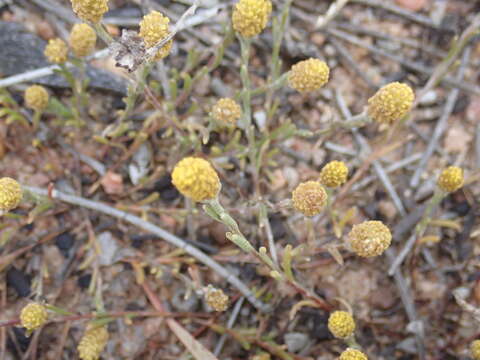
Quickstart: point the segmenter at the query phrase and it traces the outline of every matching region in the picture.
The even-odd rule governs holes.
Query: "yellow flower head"
[[[342,352],[339,358],[339,360],[368,360],[368,357],[362,352],[358,350],[351,348],[347,348],[346,350]]]
[[[151,48],[163,39],[167,37],[170,33],[169,29],[169,25],[170,19],[161,13],[157,11],[151,11],[149,14],[145,15],[140,23],[140,30],[139,35],[143,38],[146,48]],[[159,60],[165,58],[169,53],[171,49],[172,45],[172,40],[170,40],[159,50],[155,56],[155,60]]]
[[[50,39],[44,51],[45,57],[52,63],[59,64],[63,63],[67,61],[68,49],[67,44],[63,40],[59,38]]]
[[[95,23],[99,23],[104,15],[108,10],[108,0],[71,0],[73,10],[81,20],[88,22]]]
[[[183,195],[192,199],[198,202],[215,198],[220,190],[221,184],[216,171],[208,161],[201,158],[193,157],[187,157],[178,162],[172,173],[172,182],[175,186]]]
[[[413,90],[408,85],[398,82],[394,82],[384,86],[372,97],[368,101],[368,107],[367,112],[369,117],[376,122],[390,124],[406,116],[412,107],[415,96]]]
[[[261,33],[265,28],[272,10],[272,4],[270,0],[239,0],[237,4],[235,5],[232,16],[233,27],[235,31],[248,38],[255,36]]]
[[[301,93],[311,92],[319,89],[327,83],[329,79],[329,67],[325,62],[311,57],[310,59],[299,62],[293,65],[288,75],[288,82],[290,87]]]
[[[20,320],[22,327],[26,328],[27,332],[31,332],[36,329],[44,325],[48,318],[48,314],[46,309],[43,305],[36,303],[32,302],[25,306],[21,311]]]
[[[36,85],[32,85],[26,89],[24,96],[26,106],[34,110],[39,111],[43,110],[47,107],[49,99],[49,95],[46,89],[42,86]]]
[[[254,355],[252,358],[252,360],[271,360],[271,355],[268,353],[262,353],[260,354]]]
[[[363,223],[354,225],[348,236],[349,243],[353,251],[358,255],[362,257],[372,257],[380,255],[390,246],[392,238],[389,228],[380,221],[364,221]]]
[[[344,162],[340,161],[331,161],[322,168],[320,175],[320,181],[323,185],[331,188],[335,188],[345,183],[347,179],[348,173],[348,169]]]
[[[217,122],[224,123],[235,124],[237,120],[241,117],[241,108],[239,104],[235,100],[228,98],[223,98],[218,100],[214,106],[213,106],[211,115]]]
[[[463,171],[461,168],[454,166],[450,166],[443,170],[438,179],[437,183],[440,189],[446,192],[453,192],[459,189],[463,186],[464,182],[464,178]]]
[[[97,37],[95,30],[87,24],[83,23],[84,24],[75,24],[72,28],[70,33],[69,42],[73,52],[77,57],[82,57],[90,55],[94,51],[96,43]]]
[[[480,340],[475,340],[471,343],[470,347],[470,351],[472,356],[474,360],[480,360]]]
[[[319,182],[315,181],[308,181],[299,184],[296,189],[292,193],[292,200],[294,208],[306,216],[313,216],[321,212],[325,206],[327,202],[327,194],[325,189]]]
[[[79,358],[83,360],[98,360],[108,341],[109,335],[106,326],[98,326],[96,327],[89,325],[86,330],[77,348],[79,354]]]
[[[328,328],[334,337],[343,339],[350,337],[354,333],[355,327],[355,322],[351,314],[345,311],[335,311],[330,314],[328,321]]]
[[[2,177],[4,178],[0,178],[0,210],[7,211],[11,210],[17,207],[21,201],[22,197],[22,189],[19,183],[15,180],[11,178],[7,177]]]
[[[229,302],[229,298],[221,289],[217,289],[210,285],[206,289],[205,296],[205,300],[208,305],[216,311],[221,312],[226,311],[228,307]]]

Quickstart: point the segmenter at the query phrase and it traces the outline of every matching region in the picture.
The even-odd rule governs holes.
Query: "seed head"
[[[42,111],[47,107],[49,99],[49,95],[46,89],[42,86],[36,85],[32,85],[26,89],[24,96],[26,106],[34,110],[38,111]]]
[[[292,193],[292,200],[294,208],[306,216],[313,216],[321,212],[325,206],[327,202],[327,194],[325,189],[319,182],[315,181],[308,181],[299,184],[296,189]]]
[[[471,343],[470,347],[470,351],[472,356],[474,360],[480,360],[480,340],[475,340]]]
[[[415,96],[413,90],[408,85],[398,82],[394,82],[384,86],[372,97],[368,101],[368,107],[367,112],[369,117],[376,122],[390,124],[406,116],[412,107]]]
[[[211,116],[217,121],[221,123],[235,124],[237,120],[241,117],[241,108],[239,104],[235,100],[228,98],[223,98],[218,100],[214,106],[213,105]]]
[[[347,348],[346,350],[342,352],[339,358],[339,360],[368,360],[368,357],[362,352],[358,350],[351,348]]]
[[[345,183],[347,179],[348,173],[348,169],[344,162],[340,161],[331,161],[322,168],[320,175],[320,181],[323,185],[331,188],[335,188]]]
[[[310,58],[310,59],[299,62],[293,65],[288,75],[288,80],[289,86],[301,93],[311,92],[319,89],[327,83],[329,78],[329,67],[325,62],[318,59]]]
[[[229,302],[229,297],[220,289],[215,289],[212,285],[208,285],[205,292],[205,300],[209,306],[215,310],[215,311],[222,312],[227,310]]]
[[[109,335],[106,326],[99,326],[95,327],[90,324],[87,328],[77,348],[79,354],[79,358],[83,360],[98,360],[108,341]]]
[[[169,25],[170,19],[161,13],[157,11],[151,11],[149,14],[145,15],[140,23],[140,30],[139,35],[143,38],[146,48],[151,48],[169,35]],[[159,60],[165,58],[169,53],[171,49],[172,45],[172,40],[170,40],[159,50],[155,56],[155,60]]]
[[[362,257],[372,257],[380,255],[390,246],[392,236],[389,228],[380,221],[366,221],[360,224],[354,225],[348,236],[348,240],[353,251],[358,255]]]
[[[450,166],[443,170],[438,179],[437,184],[442,191],[449,192],[453,192],[459,189],[463,186],[464,182],[464,178],[463,171],[461,168],[454,166]]]
[[[68,49],[67,44],[63,40],[59,38],[50,39],[44,51],[45,57],[52,63],[59,64],[63,63],[67,61]]]
[[[330,314],[328,321],[328,328],[334,337],[338,338],[343,339],[350,337],[354,333],[355,327],[355,322],[351,314],[345,311],[335,311]]]
[[[249,38],[260,34],[265,28],[272,10],[272,4],[270,0],[239,0],[237,4],[235,5],[232,16],[232,21],[234,30],[243,36]]]
[[[31,332],[36,329],[44,325],[48,318],[48,314],[46,309],[42,304],[32,302],[25,306],[21,311],[20,316],[20,320],[22,327],[26,328],[27,332]]]
[[[82,57],[90,55],[94,51],[96,43],[97,36],[95,30],[87,24],[84,23],[80,24],[75,24],[72,28],[69,39],[69,42],[73,52],[77,57]]]
[[[221,186],[219,178],[215,170],[208,161],[201,158],[193,157],[187,157],[178,162],[172,173],[172,182],[179,191],[181,193],[185,196],[190,198],[198,202],[215,198],[220,190]]]
[[[21,201],[22,197],[22,189],[19,183],[15,180],[11,178],[7,177],[2,177],[4,178],[0,178],[0,210],[9,211],[17,207]]]
[[[81,20],[88,22],[95,23],[95,24],[100,22],[103,16],[108,10],[108,0],[71,0],[73,10]]]

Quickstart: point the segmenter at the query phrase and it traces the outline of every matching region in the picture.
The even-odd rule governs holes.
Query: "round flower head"
[[[148,14],[144,16],[142,21],[140,23],[140,30],[139,35],[143,38],[146,48],[151,48],[163,39],[169,35],[169,18],[157,11],[153,11]],[[172,45],[172,40],[170,40],[158,51],[154,58],[155,60],[159,60],[165,58],[169,53],[171,49]]]
[[[40,304],[36,303],[30,303],[21,310],[20,317],[21,326],[26,328],[27,332],[31,332],[36,329],[44,325],[48,318],[48,314],[44,306]]]
[[[106,326],[99,326],[95,327],[88,325],[86,330],[77,348],[79,354],[79,358],[83,360],[95,360],[99,359],[102,352],[107,344],[109,335]]]
[[[11,178],[7,177],[2,177],[4,178],[0,178],[0,210],[7,211],[11,210],[17,207],[21,201],[22,197],[22,189],[19,183],[15,180]]]
[[[348,240],[353,251],[358,255],[362,257],[372,257],[380,255],[389,247],[392,239],[391,231],[380,221],[366,221],[360,224],[354,225],[348,236]]]
[[[84,24],[75,24],[72,28],[70,33],[69,42],[73,52],[77,57],[82,57],[90,55],[94,51],[97,37],[95,30],[87,24],[83,23]]]
[[[221,123],[225,123],[234,124],[240,118],[241,114],[241,110],[240,106],[237,102],[232,99],[228,98],[223,98],[218,100],[214,106],[213,105],[211,116],[217,121]]]
[[[339,360],[368,360],[368,357],[362,352],[358,350],[351,348],[347,348],[346,350],[342,352],[339,358]]]
[[[329,79],[329,67],[325,62],[311,57],[310,59],[298,62],[297,64],[293,65],[288,75],[288,80],[289,86],[301,93],[311,92],[319,89],[327,83]]]
[[[108,10],[108,0],[71,0],[73,10],[80,19],[87,22],[96,23],[100,22],[103,16]]]
[[[294,208],[306,216],[312,216],[316,215],[322,211],[325,206],[327,202],[327,194],[325,189],[319,182],[315,181],[308,181],[299,184],[296,189],[292,193],[292,200]]]
[[[172,182],[179,191],[181,193],[185,196],[190,198],[198,202],[215,198],[220,190],[221,184],[218,176],[215,170],[209,162],[201,158],[193,157],[187,157],[178,162],[172,173]]]
[[[216,311],[221,312],[226,311],[228,307],[229,299],[229,298],[221,289],[217,289],[215,288],[211,285],[209,285],[206,290],[205,295],[205,300],[208,305]]]
[[[50,39],[44,51],[45,56],[51,63],[59,64],[63,63],[67,61],[68,49],[67,45],[64,41],[59,38]]]
[[[355,327],[355,322],[351,314],[345,311],[335,311],[330,314],[328,321],[328,328],[334,337],[344,339],[350,337],[354,333]]]
[[[235,5],[232,16],[232,21],[234,30],[243,36],[249,38],[260,34],[265,28],[272,10],[272,4],[270,0],[239,0],[237,4]]]
[[[464,182],[464,178],[463,171],[461,168],[454,166],[450,166],[443,170],[438,179],[437,183],[440,189],[446,192],[453,192],[459,189],[463,186]]]
[[[394,82],[384,86],[372,97],[368,101],[368,107],[367,112],[369,117],[376,122],[390,124],[406,116],[412,107],[415,96],[413,90],[408,85],[398,82]]]
[[[26,89],[24,96],[26,106],[34,110],[39,111],[43,110],[47,107],[49,99],[49,95],[46,89],[42,86],[36,85],[32,85]]]
[[[344,162],[340,161],[331,161],[322,168],[320,175],[320,182],[324,185],[331,188],[335,188],[345,183],[347,179],[348,173],[348,169]]]
[[[471,343],[470,347],[470,351],[472,356],[474,360],[480,360],[480,340],[475,340]]]

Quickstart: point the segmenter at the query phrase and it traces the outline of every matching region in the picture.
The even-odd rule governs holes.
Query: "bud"
[[[241,117],[241,110],[240,106],[237,102],[232,99],[228,98],[223,98],[218,100],[214,106],[213,105],[211,116],[217,121],[224,124],[235,124],[237,120]]]
[[[61,64],[67,61],[68,49],[67,45],[64,41],[59,38],[50,39],[44,51],[45,57],[52,63]]]
[[[96,33],[94,29],[88,25],[83,23],[84,24],[75,24],[72,29],[70,33],[69,42],[73,52],[77,57],[82,57],[90,55],[94,51],[96,43],[97,37]]]
[[[362,352],[358,350],[351,348],[347,348],[346,350],[342,352],[338,360],[368,360],[368,357]]]
[[[108,10],[108,0],[71,0],[73,10],[80,19],[87,22],[95,23],[99,23],[104,15]]]
[[[463,186],[464,182],[464,178],[463,171],[461,168],[454,166],[450,166],[443,170],[438,179],[437,184],[440,189],[446,192],[453,192],[459,189]]]
[[[311,57],[310,59],[298,62],[297,64],[293,65],[288,75],[288,80],[289,86],[301,93],[311,92],[319,89],[327,83],[329,78],[329,67],[325,62]]]
[[[21,186],[17,181],[13,179],[8,177],[3,177],[5,178],[0,178],[0,210],[9,211],[15,208],[20,204],[22,197],[22,190]]]
[[[367,112],[369,117],[376,122],[390,124],[405,117],[411,109],[415,97],[412,89],[408,85],[398,82],[394,82],[384,86],[372,97],[368,101],[368,107]]]
[[[141,38],[143,38],[146,48],[150,48],[154,46],[169,35],[169,25],[170,19],[161,13],[157,11],[153,11],[146,15],[145,15],[140,23],[140,29],[139,34]],[[159,50],[155,56],[155,60],[159,60],[165,58],[170,52],[172,45],[172,40],[170,40]]]
[[[101,326],[94,326],[93,324],[89,324],[77,348],[79,355],[80,360],[95,360],[99,359],[108,341],[109,335],[107,329],[105,325]]]
[[[328,328],[334,337],[338,338],[343,339],[350,337],[354,333],[355,327],[355,322],[351,314],[345,311],[335,311],[330,314],[328,321]]]
[[[265,28],[272,10],[272,4],[270,0],[241,0],[235,5],[232,16],[232,21],[234,30],[243,36],[249,38],[260,34]]]
[[[46,89],[42,86],[36,85],[32,85],[26,89],[24,96],[26,106],[34,110],[38,111],[42,111],[47,107],[49,99],[49,95]]]
[[[320,175],[320,181],[323,185],[331,188],[335,188],[345,183],[347,179],[348,173],[348,169],[344,162],[340,161],[331,161],[322,168]]]
[[[22,327],[26,328],[27,332],[30,333],[34,330],[44,325],[48,318],[48,314],[46,309],[42,304],[32,302],[25,306],[22,310],[20,316],[20,320]]]

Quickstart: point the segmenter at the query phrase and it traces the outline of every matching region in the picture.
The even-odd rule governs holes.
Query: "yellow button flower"
[[[331,161],[322,168],[320,175],[320,181],[323,185],[331,188],[335,188],[345,183],[347,179],[348,173],[348,169],[344,162],[340,161]]]
[[[73,10],[80,19],[87,22],[96,23],[100,22],[103,16],[108,10],[108,0],[71,0]]]
[[[220,289],[216,289],[210,284],[205,291],[205,300],[208,305],[216,311],[221,312],[226,311],[228,307],[229,301],[229,297]]]
[[[249,38],[260,34],[265,28],[272,10],[272,4],[270,0],[241,0],[235,5],[232,16],[232,21],[234,30],[243,36]]]
[[[292,200],[294,208],[306,216],[312,216],[316,215],[322,211],[325,206],[327,202],[327,194],[325,189],[319,182],[315,181],[308,181],[300,184],[297,187],[292,193]]]
[[[368,357],[362,352],[358,350],[351,348],[347,348],[346,350],[342,352],[339,358],[339,360],[368,360]]]
[[[464,182],[464,178],[463,171],[461,168],[454,166],[450,166],[443,170],[438,179],[437,184],[439,188],[446,192],[453,192],[459,189],[463,186]]]
[[[480,340],[475,340],[471,343],[470,347],[470,351],[472,356],[474,360],[480,360]]]
[[[235,124],[237,120],[241,117],[241,108],[239,104],[235,100],[228,98],[223,98],[218,100],[214,106],[213,105],[211,116],[217,121],[221,123],[231,124]]]
[[[351,314],[345,311],[335,311],[330,314],[328,321],[328,328],[334,337],[343,339],[349,337],[354,334],[355,326],[355,322]]]
[[[145,15],[140,23],[140,30],[139,34],[143,39],[145,43],[146,48],[150,48],[154,46],[169,35],[169,22],[170,22],[169,18],[165,16],[161,13],[157,11],[153,11],[146,15]],[[155,60],[159,60],[165,58],[170,52],[172,45],[172,40],[170,40],[159,50],[155,56]]]
[[[48,318],[48,314],[46,308],[42,305],[38,303],[34,303],[32,302],[25,306],[22,310],[20,314],[20,318],[21,326],[25,328],[29,333],[45,324]]]
[[[90,55],[94,51],[96,43],[97,37],[95,30],[87,24],[83,23],[84,24],[75,24],[72,29],[70,33],[69,42],[73,52],[77,57],[82,57]]]
[[[63,63],[67,61],[68,49],[67,44],[63,40],[59,38],[50,39],[44,51],[45,56],[51,63],[59,64]]]
[[[108,341],[109,335],[106,326],[97,326],[89,325],[86,330],[77,348],[79,355],[80,360],[98,360]]]
[[[22,197],[22,189],[20,185],[17,181],[13,179],[8,177],[3,177],[5,178],[0,178],[0,210],[9,211],[15,208],[20,204]]]
[[[49,95],[46,89],[42,86],[36,85],[32,85],[26,89],[24,96],[26,106],[34,110],[38,111],[42,111],[47,107],[49,99]]]
[[[406,116],[411,109],[415,98],[413,90],[408,85],[398,82],[394,82],[384,86],[372,97],[368,101],[368,107],[367,112],[369,117],[376,122],[390,124]]]
[[[202,158],[192,157],[187,157],[178,162],[172,173],[172,182],[179,191],[181,193],[185,196],[190,198],[198,202],[215,198],[220,190],[221,184],[217,173],[210,163]]]
[[[380,221],[366,221],[360,224],[354,225],[348,236],[349,243],[353,251],[358,255],[362,257],[372,257],[380,255],[390,246],[392,238],[389,228]]]
[[[288,80],[289,86],[301,93],[311,92],[319,89],[327,83],[329,79],[329,67],[325,62],[311,57],[310,59],[298,62],[297,64],[293,65],[288,75]]]

